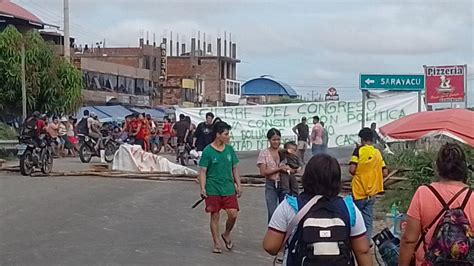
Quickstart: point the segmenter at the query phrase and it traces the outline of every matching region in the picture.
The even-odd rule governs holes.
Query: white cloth
[[[176,174],[197,175],[197,172],[187,167],[172,163],[166,158],[144,151],[141,146],[124,144],[118,150],[115,154],[112,169],[116,171],[134,172],[138,173],[155,172],[168,172],[172,174]]]

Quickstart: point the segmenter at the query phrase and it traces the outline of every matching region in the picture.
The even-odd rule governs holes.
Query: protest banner
[[[194,124],[204,121],[206,112],[211,112],[232,126],[231,137],[231,143],[237,151],[249,151],[265,149],[267,145],[266,133],[271,128],[278,128],[282,134],[282,142],[297,139],[292,131],[293,127],[300,122],[302,117],[307,117],[311,129],[312,117],[317,115],[324,124],[329,134],[329,147],[348,146],[359,140],[357,134],[361,127],[362,115],[362,101],[331,101],[329,102],[311,102],[292,104],[286,104],[243,106],[190,108],[176,108],[176,116],[183,114],[190,117]],[[418,106],[417,102],[418,98],[416,91],[415,93],[399,93],[392,96],[375,99],[367,99],[366,104],[366,113],[365,117],[366,125],[376,121],[378,127],[405,116],[417,112]]]

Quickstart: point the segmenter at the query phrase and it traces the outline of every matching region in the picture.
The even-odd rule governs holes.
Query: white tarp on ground
[[[167,172],[178,175],[180,174],[191,175],[197,175],[196,171],[189,168],[171,162],[165,158],[151,153],[145,152],[140,146],[125,144],[120,146],[114,157],[113,166],[113,171],[120,171],[141,173],[152,172]]]

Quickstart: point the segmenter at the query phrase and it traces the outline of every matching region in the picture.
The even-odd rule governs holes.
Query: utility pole
[[[69,63],[70,59],[70,41],[69,22],[69,0],[64,0],[64,56],[65,58]]]
[[[24,122],[27,116],[27,108],[26,89],[26,76],[25,57],[26,57],[25,52],[25,45],[23,42],[21,45],[21,72],[22,92],[22,112],[23,120]]]

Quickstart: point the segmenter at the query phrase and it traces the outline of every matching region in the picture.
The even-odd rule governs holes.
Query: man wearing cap
[[[302,121],[294,127],[292,128],[293,132],[297,135],[298,145],[298,150],[300,154],[301,161],[305,164],[304,155],[307,148],[307,144],[309,139],[309,127],[307,124],[307,119],[308,118],[304,117],[300,120]]]

